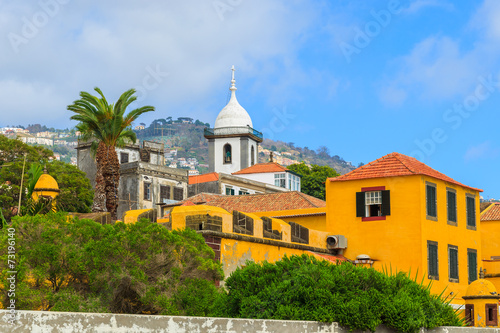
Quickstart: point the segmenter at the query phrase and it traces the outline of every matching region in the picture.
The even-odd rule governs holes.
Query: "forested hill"
[[[143,123],[135,128],[138,138],[142,140],[151,140],[165,143],[166,147],[177,152],[177,157],[192,158],[196,158],[200,164],[208,164],[208,148],[207,141],[202,134],[205,127],[210,127],[208,123],[204,123],[198,120],[186,117],[182,117],[174,120],[170,117],[163,119],[157,119],[148,126]],[[316,150],[305,147],[299,147],[291,142],[286,143],[281,141],[276,141],[265,138],[259,151],[259,162],[268,162],[270,153],[272,150],[275,161],[284,165],[288,165],[303,161],[307,164],[327,165],[333,168],[338,172],[343,174],[352,170],[356,167],[350,163],[343,160],[341,156],[331,154],[326,146],[321,146]]]

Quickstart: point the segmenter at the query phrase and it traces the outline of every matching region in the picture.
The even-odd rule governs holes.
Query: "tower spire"
[[[234,64],[231,69],[232,73],[232,77],[230,91],[231,89],[232,95],[234,95],[234,94],[237,89],[235,85],[235,69]]]

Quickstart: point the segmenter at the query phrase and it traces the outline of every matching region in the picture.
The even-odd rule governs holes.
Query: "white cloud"
[[[443,8],[447,10],[451,10],[455,7],[453,5],[449,3],[444,1],[434,0],[416,0],[412,2],[411,2],[408,7],[404,8],[401,13],[408,14],[414,14],[426,8],[431,7],[439,7]]]
[[[486,141],[482,143],[474,146],[470,146],[465,153],[464,158],[467,162],[476,160],[480,159],[493,158],[497,157],[499,155],[500,149],[492,145],[491,141]]]
[[[111,100],[130,87],[141,86],[149,72],[148,68],[158,68],[170,74],[153,89],[149,90],[143,103],[157,106],[155,117],[185,114],[187,109],[205,121],[212,121],[220,110],[212,107],[225,99],[231,64],[237,67],[236,78],[240,88],[242,79],[249,80],[258,78],[261,89],[279,87],[279,97],[294,96],[293,89],[288,89],[295,81],[305,85],[308,78],[295,60],[297,50],[300,46],[300,36],[314,20],[316,10],[305,1],[224,1],[233,9],[222,14],[223,21],[211,1],[200,0],[169,2],[157,0],[145,3],[128,0],[117,2],[104,2],[94,0],[83,2],[72,1],[60,6],[58,11],[34,36],[18,46],[19,52],[15,52],[6,35],[11,32],[22,36],[25,16],[29,21],[36,13],[44,11],[39,4],[30,5],[13,3],[2,7],[0,26],[5,38],[0,38],[0,70],[2,82],[16,82],[18,86],[29,87],[36,81],[39,91],[57,91],[57,99],[39,98],[38,111],[44,113],[55,112],[59,117],[56,121],[63,126],[69,125],[66,105],[78,98],[78,91],[89,91],[98,85]],[[4,94],[5,99],[0,100],[0,113],[28,112],[16,102],[25,96]]]
[[[444,35],[436,35],[430,36],[418,42],[407,55],[397,58],[394,63],[393,75],[384,79],[381,85],[379,96],[382,102],[387,103],[387,91],[402,90],[407,92],[408,98],[413,97],[428,100],[450,100],[466,96],[476,86],[478,76],[486,76],[496,72],[499,66],[500,46],[498,42],[500,35],[500,24],[497,18],[500,16],[500,3],[486,0],[464,27],[473,27],[473,42]]]

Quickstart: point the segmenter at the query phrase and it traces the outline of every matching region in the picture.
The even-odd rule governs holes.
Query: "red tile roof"
[[[481,213],[481,221],[500,221],[500,203],[493,203],[493,204],[489,206],[486,210]]]
[[[193,176],[189,176],[189,184],[193,184],[204,183],[208,182],[215,181],[219,180],[219,174],[216,172],[211,172],[213,173],[209,173],[200,175]]]
[[[329,181],[345,181],[363,179],[401,176],[418,175],[425,175],[431,177],[464,187],[477,191],[482,192],[482,190],[465,185],[435,170],[414,158],[398,153],[391,153],[369,163],[341,176],[333,178],[329,178]]]
[[[284,172],[289,170],[285,167],[275,162],[269,162],[267,163],[259,163],[249,167],[243,169],[236,172],[232,173],[233,175],[244,174],[264,173],[279,172]]]
[[[222,208],[230,212],[234,210],[250,213],[254,212],[287,210],[296,209],[311,208],[326,207],[326,202],[316,198],[297,191],[284,192],[263,194],[242,195],[234,196],[217,194],[201,193],[184,200],[181,205],[185,203],[205,204]]]

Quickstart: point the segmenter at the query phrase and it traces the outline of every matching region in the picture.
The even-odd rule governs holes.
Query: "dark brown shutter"
[[[356,216],[359,217],[365,217],[365,193],[363,192],[357,192],[356,195]]]
[[[383,216],[387,216],[391,214],[390,203],[390,191],[388,190],[383,190],[382,192],[381,190],[382,198],[381,215]]]

